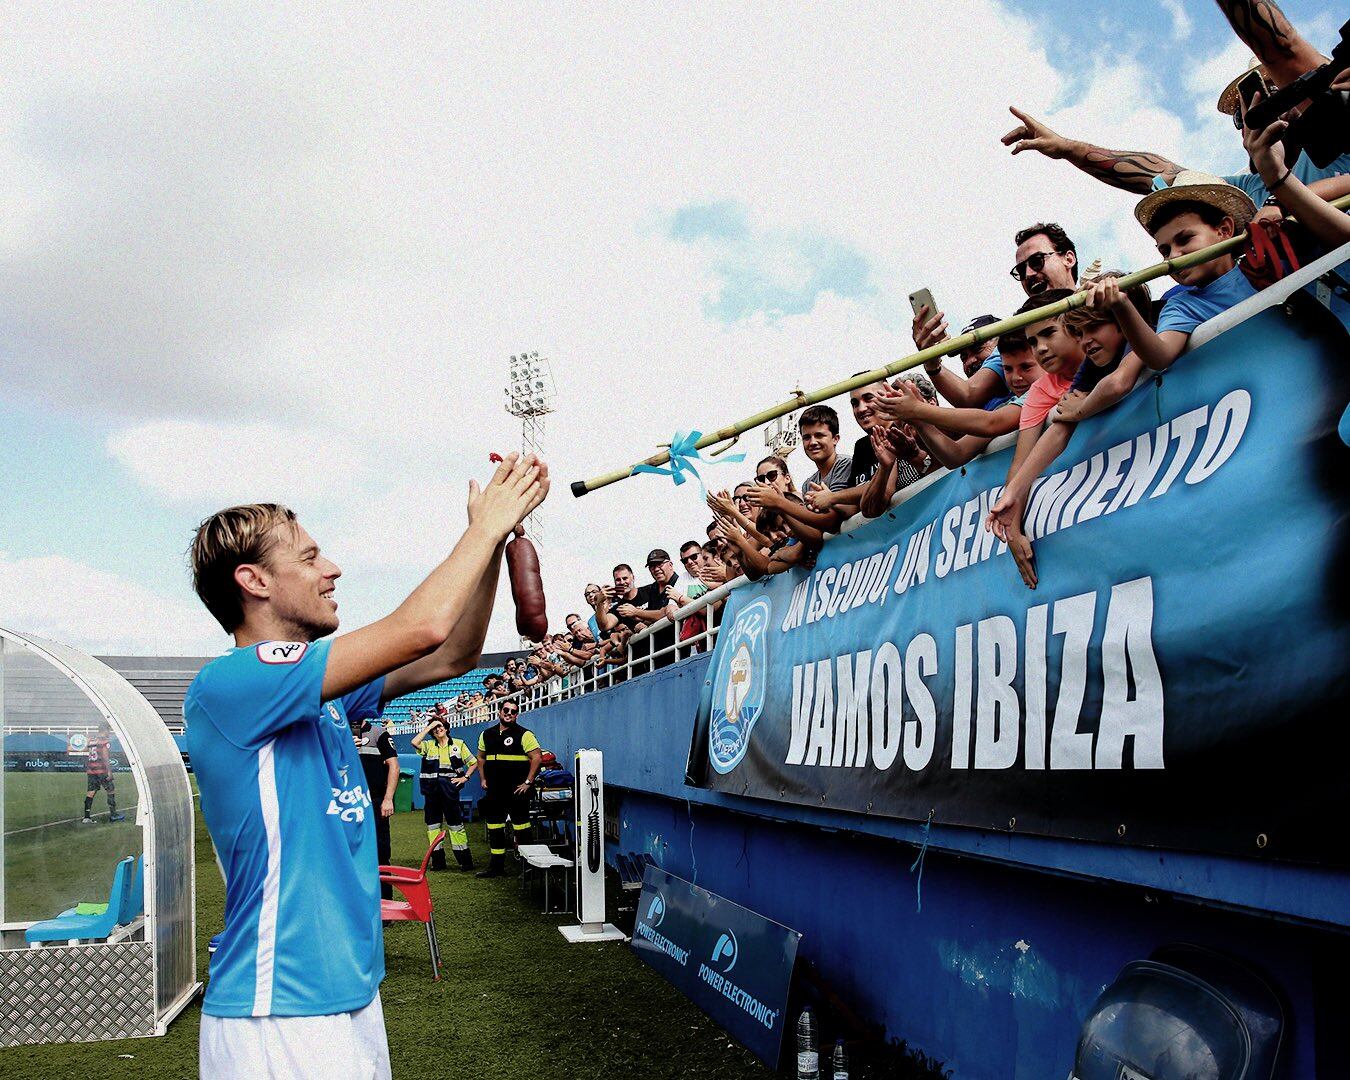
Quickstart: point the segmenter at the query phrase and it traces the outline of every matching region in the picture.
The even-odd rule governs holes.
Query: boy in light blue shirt
[[[1173,279],[1186,288],[1167,295],[1155,330],[1119,290],[1111,310],[1135,354],[1145,367],[1159,371],[1167,369],[1185,349],[1191,334],[1202,323],[1256,294],[1231,253],[1173,272]],[[1152,236],[1164,259],[1175,259],[1229,239],[1248,226],[1257,209],[1244,191],[1218,178],[1201,173],[1182,171],[1169,186],[1160,186],[1141,201],[1134,214]]]

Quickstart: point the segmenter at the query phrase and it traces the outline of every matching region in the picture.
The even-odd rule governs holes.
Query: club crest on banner
[[[760,599],[749,604],[739,612],[729,632],[724,646],[731,658],[730,662],[720,666],[713,689],[709,733],[709,760],[718,773],[731,772],[745,756],[754,724],[762,712],[767,683],[764,635],[769,623],[770,607],[768,600]]]

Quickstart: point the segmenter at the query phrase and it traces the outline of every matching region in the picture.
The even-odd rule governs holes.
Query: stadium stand
[[[83,730],[90,724],[93,713],[88,697],[70,680],[60,676],[45,661],[20,651],[6,657],[4,716],[6,733],[65,733],[73,728]]]
[[[213,657],[177,657],[106,656],[98,658],[128,680],[150,703],[175,735],[183,734],[182,703],[187,690],[197,672]]]
[[[414,710],[420,712],[431,708],[440,702],[451,701],[459,695],[483,690],[487,676],[503,673],[506,661],[512,657],[526,655],[518,652],[483,654],[481,665],[466,674],[394,700],[386,708],[385,719],[394,723],[396,730],[411,723],[411,717]]]
[[[504,666],[477,668],[463,676],[443,682],[397,699],[388,704],[384,717],[397,723],[408,721],[413,710],[426,710],[441,702],[452,700],[460,694],[483,690],[485,678],[493,674],[501,674],[504,670]]]

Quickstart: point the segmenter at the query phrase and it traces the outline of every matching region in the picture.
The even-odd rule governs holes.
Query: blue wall
[[[1350,875],[1270,863],[934,827],[923,863],[921,912],[918,908],[918,876],[910,871],[923,834],[914,824],[742,798],[686,787],[683,778],[695,710],[708,663],[702,656],[613,689],[525,714],[524,721],[559,758],[585,746],[604,750],[607,788],[619,798],[622,851],[647,851],[662,867],[803,932],[801,950],[860,1013],[946,1063],[958,1078],[1059,1078],[1068,1074],[1080,1024],[1093,999],[1125,963],[1171,941],[1190,941],[1238,955],[1266,973],[1285,995],[1290,1019],[1282,1076],[1317,1077],[1318,1007],[1344,998],[1340,988],[1350,949],[1341,929],[1350,917]],[[1322,1037],[1339,1036],[1340,1009],[1321,1024]],[[1324,1064],[1320,1076],[1345,1075]]]

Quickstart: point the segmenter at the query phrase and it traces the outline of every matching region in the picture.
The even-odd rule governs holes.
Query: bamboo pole
[[[850,392],[854,389],[881,381],[933,359],[957,354],[962,350],[990,339],[1083,306],[1087,296],[1085,290],[1050,305],[1004,319],[939,343],[890,363],[808,393],[802,393],[732,424],[703,435],[694,445],[697,450],[724,442],[797,410]],[[1242,248],[1249,236],[1245,230],[1231,238],[1195,252],[1162,262],[1119,278],[1119,284],[1122,290],[1198,265]],[[572,494],[577,497],[628,478],[639,464],[657,466],[667,463],[671,457],[667,448],[637,463],[585,481],[574,481],[571,485]],[[1328,204],[1340,210],[1350,210],[1350,194]]]

